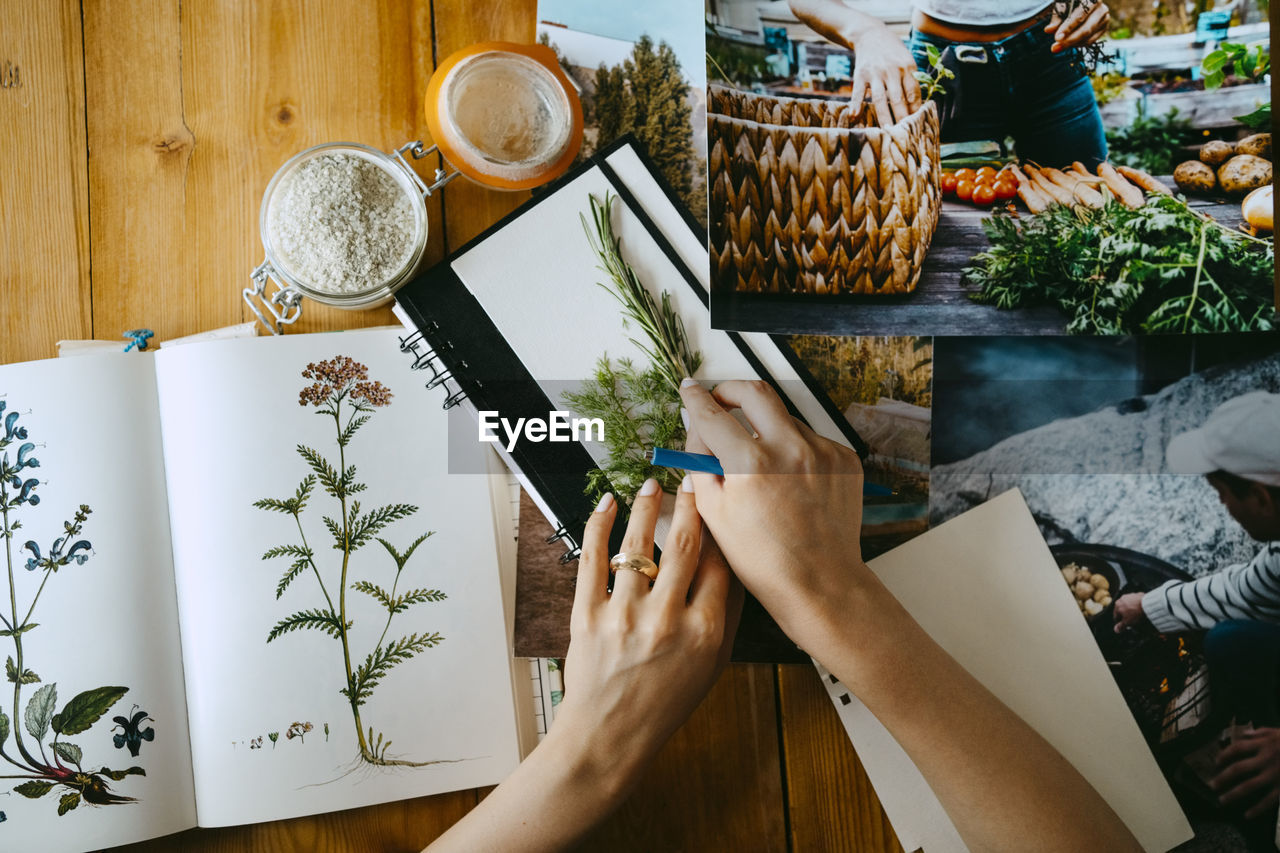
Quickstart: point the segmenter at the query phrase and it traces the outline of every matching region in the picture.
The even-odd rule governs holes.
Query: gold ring
[[[658,566],[648,557],[623,553],[619,553],[611,558],[609,562],[610,569],[615,572],[620,570],[627,569],[635,571],[645,575],[652,580],[656,580],[658,573]]]

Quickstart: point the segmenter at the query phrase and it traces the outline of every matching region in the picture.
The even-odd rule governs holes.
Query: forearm
[[[432,853],[468,852],[480,850],[519,853],[538,853],[562,850],[572,845],[616,807],[628,793],[627,781],[640,771],[612,758],[606,744],[589,744],[572,729],[573,719],[561,719],[525,761],[475,808],[426,849]]]
[[[812,606],[797,641],[827,667],[876,715],[916,764],[971,850],[1024,851],[1032,838],[1040,850],[1138,850],[1138,844],[1109,806],[1059,753],[937,645],[868,570],[853,573],[843,592],[828,593],[825,604]]]
[[[854,49],[858,40],[870,34],[892,37],[881,20],[854,9],[836,0],[789,0],[790,9],[805,24],[828,40]]]

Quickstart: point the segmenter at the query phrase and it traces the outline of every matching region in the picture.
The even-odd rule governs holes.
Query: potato
[[[1073,587],[1073,592],[1076,597],[1081,600],[1090,599],[1095,591],[1093,586],[1089,583],[1085,581],[1077,581]]]
[[[1073,564],[1069,564],[1061,569],[1062,576],[1068,585],[1073,584],[1077,578],[1077,567]]]
[[[1083,603],[1083,609],[1087,616],[1093,616],[1099,614],[1105,609],[1104,606],[1093,600],[1088,600]]]
[[[1217,176],[1212,168],[1198,161],[1187,161],[1176,167],[1173,177],[1180,190],[1192,193],[1211,193],[1217,188]]]
[[[1272,159],[1272,142],[1270,133],[1259,133],[1244,138],[1236,144],[1236,154],[1248,154],[1270,160]]]
[[[1270,162],[1254,155],[1242,154],[1231,158],[1219,168],[1217,176],[1222,189],[1230,195],[1244,195],[1254,189],[1268,185],[1272,182],[1273,168]]]
[[[1110,586],[1109,581],[1104,575],[1099,574],[1093,576],[1092,580],[1090,581],[1094,586],[1096,590],[1109,590]]]
[[[1200,161],[1209,166],[1216,168],[1229,159],[1236,153],[1236,147],[1230,143],[1219,140],[1214,140],[1203,144],[1199,154]]]
[[[1254,190],[1247,195],[1242,203],[1242,213],[1247,223],[1253,228],[1255,233],[1269,233],[1273,231],[1274,209],[1274,195],[1272,186],[1268,185]]]

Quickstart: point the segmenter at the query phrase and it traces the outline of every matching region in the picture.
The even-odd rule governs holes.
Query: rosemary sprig
[[[623,306],[624,319],[632,321],[640,327],[648,341],[648,345],[633,338],[629,339],[648,356],[655,369],[677,390],[683,378],[693,375],[701,365],[701,354],[690,347],[682,319],[672,306],[669,293],[663,290],[659,303],[642,284],[634,270],[622,256],[620,239],[614,233],[611,217],[614,196],[606,191],[603,203],[592,194],[590,200],[594,229],[584,215],[580,217],[589,242],[600,261],[598,268],[608,276],[609,281],[596,283],[613,294]]]

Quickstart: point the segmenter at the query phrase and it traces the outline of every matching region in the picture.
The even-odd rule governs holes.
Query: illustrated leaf
[[[293,500],[295,512],[301,512],[305,507],[308,499],[315,483],[315,477],[312,475],[307,475],[301,482],[296,492]]]
[[[366,593],[376,599],[385,608],[390,611],[392,610],[392,601],[389,593],[379,586],[370,582],[361,580],[352,585],[352,589]]]
[[[51,683],[42,687],[33,694],[26,708],[24,718],[27,731],[38,741],[42,739],[48,731],[56,703],[56,683]]]
[[[434,531],[428,531],[410,544],[403,554],[399,553],[396,548],[384,539],[380,538],[376,540],[386,549],[396,564],[398,570],[402,569],[411,557],[414,552],[420,545],[434,534]]]
[[[271,498],[265,498],[254,502],[253,506],[256,508],[290,514],[294,513],[294,509],[291,501]]]
[[[41,780],[31,780],[14,787],[13,791],[25,797],[33,799],[40,798],[54,788],[54,783]]]
[[[83,756],[82,749],[78,746],[71,743],[59,741],[52,742],[52,748],[55,753],[63,759],[72,763],[79,767]]]
[[[333,538],[335,543],[334,548],[338,550],[342,550],[347,542],[342,528],[340,524],[329,516],[323,516],[323,522]]]
[[[345,495],[342,489],[341,479],[337,471],[316,451],[304,445],[298,444],[296,450],[305,459],[314,472],[325,492],[336,498],[342,499]]]
[[[362,415],[352,419],[338,437],[338,444],[342,447],[346,447],[349,443],[357,430],[370,419],[370,415]]]
[[[348,687],[339,691],[358,706],[363,704],[369,698],[379,682],[394,666],[411,658],[420,652],[439,644],[444,639],[439,633],[421,634],[414,633],[398,640],[384,647],[375,648],[353,674]]]
[[[408,504],[394,504],[375,509],[355,520],[352,526],[350,538],[350,547],[353,551],[365,544],[381,530],[389,524],[416,513],[418,508]]]
[[[413,589],[402,594],[394,602],[396,608],[394,612],[400,612],[413,604],[427,602],[438,602],[446,599],[447,595],[440,590],[428,589]]]
[[[10,733],[10,723],[8,718],[1,709],[0,711],[0,747],[2,747],[7,740]]]
[[[55,714],[52,719],[52,729],[60,735],[75,735],[88,729],[117,701],[128,691],[128,687],[116,686],[105,686],[82,692],[71,699],[59,714]]]
[[[99,771],[99,775],[102,775],[114,781],[120,781],[131,775],[136,775],[145,776],[146,772],[142,767],[135,766],[127,769],[117,771],[104,767]]]
[[[292,581],[308,566],[309,559],[299,559],[292,564],[282,577],[277,587],[276,594],[276,598],[279,599]]]
[[[65,794],[60,799],[57,814],[61,817],[78,806],[82,795],[78,791]]]
[[[17,669],[11,656],[6,659],[6,677],[9,682],[13,683],[18,681]],[[40,677],[29,668],[24,670],[21,682],[23,684],[40,683]]]
[[[8,637],[19,636],[39,626],[39,623],[29,623],[14,630],[0,630],[0,637]]]
[[[300,629],[318,629],[336,638],[341,636],[342,626],[337,617],[331,610],[317,609],[300,611],[293,614],[277,623],[270,632],[267,641],[269,642],[286,633]],[[352,623],[348,621],[346,628],[350,627]]]
[[[264,553],[262,559],[267,560],[282,556],[290,556],[298,558],[309,558],[313,556],[311,549],[303,546],[291,544],[273,547]]]

